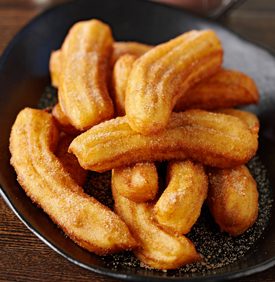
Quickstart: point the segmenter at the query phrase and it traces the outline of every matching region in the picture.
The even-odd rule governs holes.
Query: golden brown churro
[[[105,254],[135,247],[136,243],[125,224],[117,215],[93,198],[84,193],[82,190],[70,176],[53,152],[55,149],[58,139],[58,132],[52,116],[44,111],[26,108],[19,113],[13,126],[10,139],[11,163],[15,169],[18,177],[18,181],[29,197],[42,208],[63,231],[73,240],[82,247],[98,254]]]
[[[113,51],[111,59],[111,65],[113,66],[120,57],[127,54],[129,55],[133,55],[137,57],[141,56],[142,55],[151,49],[152,49],[153,46],[137,42],[125,42],[121,41],[123,42],[114,42],[113,47]]]
[[[158,191],[158,176],[156,167],[154,163],[144,162],[146,163],[138,163],[128,167],[113,169],[113,176],[116,180],[116,189],[119,194],[127,198],[132,201],[137,202],[144,202],[149,201],[154,199]]]
[[[113,40],[110,28],[105,24],[97,20],[92,20],[77,23],[71,28],[61,48],[61,62],[62,70],[59,77],[58,94],[59,101],[62,110],[74,127],[80,130],[84,130],[113,116],[113,105],[107,89],[107,80],[109,60],[112,49]]]
[[[245,166],[240,166],[232,169],[225,169],[221,170],[217,169],[211,169],[209,175],[209,185],[208,204],[212,215],[222,231],[225,231],[234,236],[237,236],[243,233],[251,226],[255,223],[258,215],[258,192],[256,183],[249,171]]]
[[[125,115],[125,96],[128,79],[134,63],[136,59],[136,56],[127,54],[120,57],[117,61],[114,66],[112,77],[112,92],[115,106],[117,115],[121,116]]]
[[[136,203],[127,199],[119,194],[116,189],[117,185],[116,179],[116,175],[112,174],[112,189],[115,205],[115,209],[117,213],[126,223],[134,237],[140,246],[135,252],[135,254],[142,262],[151,267],[159,269],[174,269],[186,264],[197,261],[201,259],[192,242],[184,236],[178,236],[170,234],[162,230],[152,219],[152,206],[146,203]]]
[[[125,107],[127,118],[132,129],[141,133],[146,134],[157,133],[165,128],[169,120],[173,108],[179,98],[184,95],[187,90],[200,80],[214,74],[221,67],[223,51],[219,39],[213,31],[191,31],[175,38],[166,43],[157,46],[147,52],[134,63],[127,85]]]
[[[258,146],[257,136],[251,133],[246,124],[238,118],[232,116],[219,113],[213,113],[200,110],[190,110],[180,113],[173,113],[165,130],[158,134],[147,136],[138,133],[132,130],[128,124],[126,117],[119,117],[96,126],[75,138],[69,147],[69,151],[73,152],[77,157],[81,166],[87,169],[98,171],[105,171],[114,168],[128,165],[139,162],[176,159],[180,160],[189,159],[195,160],[207,165],[223,168],[233,167],[245,163],[254,156]]]
[[[211,110],[249,104],[256,104],[259,100],[259,94],[256,86],[253,80],[248,76],[238,71],[222,69],[212,76],[203,80],[193,87],[181,98],[176,102],[175,111],[183,111],[190,108],[195,108]]]
[[[194,163],[190,161],[174,161],[169,162],[166,181],[167,181],[168,185],[162,194],[154,207],[154,216],[158,223],[167,230],[176,234],[187,234],[195,223],[200,215],[202,206],[207,196],[208,185],[208,181],[202,165]]]

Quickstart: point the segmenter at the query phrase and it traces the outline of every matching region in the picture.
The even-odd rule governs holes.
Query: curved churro
[[[248,76],[238,71],[222,69],[212,76],[203,80],[193,87],[182,97],[178,100],[175,107],[175,111],[183,111],[190,108],[195,108],[211,110],[249,104],[256,104],[259,100],[259,93],[254,81]]]
[[[96,126],[75,138],[69,147],[69,151],[73,152],[77,157],[81,166],[87,169],[98,171],[105,171],[114,168],[128,165],[139,162],[176,159],[180,160],[189,159],[197,161],[207,165],[223,168],[233,167],[245,163],[254,156],[258,146],[257,136],[251,133],[246,124],[238,118],[232,116],[219,113],[213,113],[200,110],[189,110],[182,113],[173,113],[165,130],[158,134],[147,136],[142,135],[132,130],[128,124],[127,117],[119,117]]]
[[[170,232],[178,234],[187,234],[195,223],[200,215],[202,206],[207,196],[208,184],[207,177],[201,164],[195,164],[190,161],[177,161],[175,162],[169,162],[167,174],[167,181],[168,185],[162,194],[154,207],[154,217],[160,225]]]
[[[178,237],[178,236],[170,234],[164,231],[153,222],[151,213],[152,207],[151,205],[144,203],[136,203],[125,198],[118,193],[116,189],[117,185],[116,179],[116,175],[112,174],[112,189],[115,205],[115,209],[117,213],[126,223],[135,238],[141,247],[135,251],[135,255],[144,263],[149,266],[159,269],[174,269],[186,264],[197,261],[201,259],[194,246],[190,240],[183,236]]]
[[[59,80],[59,76],[61,71],[61,67],[60,62],[61,52],[60,50],[56,50],[51,53],[49,64],[50,75],[51,77],[51,82],[53,86],[58,88]]]
[[[58,81],[58,96],[60,105],[62,110],[69,120],[72,125],[79,130],[84,130],[96,124],[113,116],[113,105],[107,89],[107,80],[109,59],[111,55],[113,40],[110,28],[105,24],[97,20],[90,20],[76,23],[70,30],[61,48],[61,63],[62,69]]]
[[[222,231],[225,231],[234,236],[237,236],[243,233],[256,222],[258,214],[258,192],[256,183],[249,171],[245,166],[241,166],[231,169],[225,169],[221,170],[217,169],[211,169],[209,175],[209,185],[208,204],[211,212],[216,222],[220,227]]]
[[[111,59],[111,65],[113,66],[120,57],[127,54],[129,55],[133,55],[137,57],[141,56],[142,55],[148,51],[153,48],[153,46],[137,42],[130,42],[132,41],[125,42],[121,41],[123,42],[115,42],[113,45],[113,51]]]
[[[83,186],[85,183],[87,175],[87,171],[82,168],[79,164],[76,157],[68,152],[68,148],[74,137],[70,135],[66,135],[64,134],[59,137],[58,143],[57,147],[55,151],[55,154],[63,166],[65,170],[69,173],[71,177],[79,186]]]
[[[94,199],[83,192],[81,187],[77,185],[64,168],[62,164],[53,153],[58,139],[58,132],[53,119],[51,115],[43,111],[26,108],[19,113],[12,128],[10,139],[11,163],[14,167],[17,173],[18,181],[29,197],[43,209],[62,229],[69,237],[82,247],[98,254],[105,254],[135,247],[136,243],[124,222],[114,213]]]
[[[136,56],[127,54],[120,57],[117,61],[114,66],[112,77],[112,91],[116,112],[119,116],[124,116],[125,114],[125,95],[128,79],[134,63],[136,59]]]
[[[146,134],[157,133],[165,128],[169,120],[173,108],[179,98],[184,95],[187,90],[200,80],[209,76],[217,71],[221,67],[223,51],[219,39],[213,31],[208,30],[204,31],[194,31],[188,32],[168,42],[157,46],[147,52],[135,62],[128,81],[126,95],[125,108],[129,123],[132,129],[141,133]]]
[[[61,130],[69,134],[73,134],[74,135],[79,133],[79,130],[78,130],[72,125],[67,117],[62,110],[59,103],[58,103],[53,107],[52,112],[52,114],[56,121],[58,126],[60,129]]]
[[[149,201],[154,199],[158,191],[158,175],[156,167],[154,163],[144,162],[146,163],[139,163],[129,166],[122,168],[118,168],[113,170],[113,176],[116,180],[116,189],[118,193],[122,196],[127,198],[132,201],[137,202],[144,202]]]

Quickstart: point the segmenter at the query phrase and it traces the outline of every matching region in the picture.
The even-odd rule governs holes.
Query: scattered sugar
[[[212,218],[206,206],[203,207],[201,216],[191,232],[187,235],[194,243],[198,251],[202,254],[203,258],[202,262],[187,265],[177,270],[171,271],[167,271],[167,275],[177,277],[186,272],[197,273],[195,272],[206,273],[209,271],[213,274],[213,270],[226,266],[235,262],[247,253],[257,242],[263,235],[264,231],[268,225],[271,216],[272,200],[272,194],[266,171],[258,156],[249,162],[248,166],[258,185],[259,195],[259,215],[257,220],[253,227],[237,238],[232,237],[225,233],[221,233]],[[108,207],[113,208],[113,201],[111,193],[111,172],[99,174],[100,173],[91,172],[88,177],[84,189],[86,193],[93,196]],[[122,252],[124,253],[102,257],[101,258],[107,268],[118,271],[123,269],[123,271],[142,268],[147,271],[156,271],[147,267],[142,263],[130,252]],[[51,87],[47,87],[37,107],[41,108],[52,107],[56,102],[56,90]],[[165,169],[159,170],[163,176],[165,173]],[[160,181],[162,187],[165,181]]]

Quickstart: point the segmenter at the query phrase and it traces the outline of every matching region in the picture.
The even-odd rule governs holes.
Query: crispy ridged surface
[[[231,107],[237,106],[239,105],[254,104],[258,103],[259,99],[259,93],[254,81],[248,76],[238,71],[228,70],[222,69],[211,77],[203,80],[193,87],[181,98],[177,102],[175,107],[175,111],[182,111],[191,108],[206,109],[210,110]]]
[[[222,110],[218,110],[217,112],[226,114],[237,117],[238,118],[247,124],[247,125],[249,129],[252,133],[257,135],[259,131],[260,124],[258,119],[256,115],[250,112],[245,111],[241,110],[233,109],[220,109]]]
[[[87,171],[82,168],[79,164],[77,158],[72,154],[68,152],[68,148],[74,137],[70,135],[66,135],[64,134],[59,137],[58,143],[57,147],[55,151],[55,154],[59,160],[62,164],[65,170],[69,173],[71,177],[79,186],[83,186],[85,183],[87,175]]]
[[[177,101],[189,88],[202,79],[208,77],[217,71],[221,67],[223,51],[219,39],[213,31],[194,31],[188,32],[165,43],[157,46],[152,49],[139,58],[134,64],[127,84],[125,108],[129,123],[132,129],[144,134],[149,134],[159,132],[165,128],[168,122],[172,111]]]
[[[52,52],[50,58],[49,67],[51,79],[51,82],[53,86],[58,87],[59,81],[59,75],[61,71],[60,60],[61,55],[61,51],[59,50]]]
[[[258,214],[258,192],[256,183],[249,171],[245,166],[240,166],[233,169],[211,169],[209,175],[209,185],[208,204],[211,212],[216,222],[220,227],[222,231],[225,231],[234,236],[237,236],[243,233],[256,222]]]
[[[92,128],[74,139],[69,148],[77,157],[81,166],[87,169],[98,171],[105,171],[110,169],[144,161],[168,160],[175,159],[181,160],[188,159],[195,160],[207,165],[223,168],[232,167],[246,163],[250,158],[254,156],[258,146],[257,136],[251,133],[246,124],[238,118],[232,116],[219,113],[213,113],[200,110],[190,110],[180,113],[173,113],[165,130],[158,134],[147,136],[141,134],[131,129],[127,122],[127,117],[120,117],[103,123]]]
[[[125,96],[128,79],[134,63],[136,59],[136,56],[127,54],[120,57],[115,64],[114,67],[112,75],[112,93],[117,115],[122,116],[126,115],[125,114]]]
[[[132,201],[137,202],[144,202],[149,201],[154,199],[158,191],[158,175],[156,167],[154,163],[144,162],[146,163],[139,163],[129,166],[122,168],[118,168],[113,170],[113,177],[116,182],[116,189],[119,194],[127,198]]]
[[[169,163],[167,173],[167,186],[154,207],[154,217],[161,226],[170,232],[178,234],[187,234],[195,223],[200,215],[202,206],[207,196],[208,184],[208,180],[203,167],[201,164],[196,164],[190,161],[173,161]]]
[[[52,114],[53,116],[57,122],[59,128],[63,131],[69,134],[75,134],[79,133],[79,129],[78,131],[70,122],[68,118],[64,113],[61,108],[59,103],[58,103],[53,107]]]
[[[68,118],[73,126],[80,130],[84,130],[113,116],[113,105],[107,89],[107,78],[109,70],[109,60],[112,50],[113,39],[109,26],[97,20],[91,20],[77,23],[72,27],[66,37],[61,49],[61,62],[62,70],[59,77],[58,97],[62,110]]]
[[[159,269],[174,269],[184,265],[201,259],[194,246],[190,240],[183,236],[178,236],[170,234],[162,230],[152,219],[152,206],[145,203],[136,203],[127,199],[119,194],[116,189],[116,175],[112,174],[112,189],[115,205],[115,209],[118,215],[125,221],[133,235],[139,244],[140,248],[135,251],[135,255],[145,264],[151,267]]]
[[[53,119],[51,115],[43,111],[26,108],[19,113],[13,126],[10,138],[11,163],[14,167],[17,173],[18,181],[29,197],[42,208],[63,231],[80,246],[98,254],[104,254],[118,251],[136,246],[136,243],[124,222],[114,213],[93,198],[86,195],[71,177],[57,157],[53,154],[58,140],[58,132]]]
[[[137,57],[141,56],[142,55],[151,49],[153,46],[137,42],[133,42],[129,41],[130,42],[115,42],[113,45],[113,51],[111,59],[111,65],[113,66],[120,57],[127,54],[136,56]]]

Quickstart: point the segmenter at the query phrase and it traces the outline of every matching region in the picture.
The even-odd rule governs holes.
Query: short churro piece
[[[257,135],[251,133],[246,124],[238,118],[225,114],[208,112],[201,110],[189,110],[185,112],[172,114],[166,129],[160,133],[153,135],[143,135],[131,129],[127,121],[127,117],[119,117],[96,126],[75,138],[69,147],[69,151],[73,152],[77,157],[81,166],[87,169],[98,171],[105,171],[113,168],[127,166],[134,163],[146,161],[168,160],[175,159],[180,160],[189,159],[201,162],[203,164],[223,168],[227,168],[237,166],[245,163],[253,157],[257,149],[258,145]]]
[[[240,166],[232,169],[211,169],[209,175],[209,185],[208,204],[211,212],[216,222],[220,227],[222,231],[225,231],[234,236],[237,236],[243,233],[256,222],[258,214],[258,192],[256,183],[249,171],[245,166]]]
[[[79,130],[78,130],[72,125],[67,117],[62,110],[59,103],[53,107],[52,114],[55,119],[57,122],[59,128],[63,131],[69,134],[74,134],[72,135],[79,133]]]
[[[153,48],[153,46],[137,42],[125,42],[121,41],[123,42],[115,42],[113,45],[113,51],[111,59],[111,65],[113,66],[120,57],[127,54],[136,56],[137,57],[141,56],[142,55],[148,51]]]
[[[107,89],[107,80],[109,60],[112,50],[113,39],[109,26],[97,20],[90,20],[76,23],[70,30],[61,48],[61,62],[62,70],[60,73],[58,85],[58,92],[59,102],[62,110],[69,120],[72,125],[79,130],[84,130],[113,116],[113,105]]]
[[[219,39],[213,31],[207,30],[205,31],[194,31],[188,32],[165,43],[155,47],[136,60],[131,71],[127,86],[126,95],[125,108],[129,123],[132,129],[143,134],[150,134],[162,131],[166,127],[172,111],[178,99],[183,96],[194,84],[218,71],[221,65],[223,51]]]
[[[64,168],[61,162],[53,153],[58,141],[58,132],[53,118],[50,114],[40,110],[25,108],[18,115],[12,129],[10,139],[11,164],[14,166],[20,184],[32,201],[38,204],[66,234],[80,246],[90,251],[100,254],[104,254],[111,253],[135,247],[136,243],[124,222],[113,212],[93,198],[84,193]]]
[[[49,65],[50,74],[51,78],[51,82],[53,86],[58,88],[59,80],[59,76],[61,71],[61,67],[60,62],[61,52],[60,50],[56,50],[51,53]]]
[[[200,260],[201,258],[197,252],[192,242],[184,236],[177,236],[163,231],[152,219],[152,206],[145,203],[136,203],[127,199],[119,194],[116,189],[117,185],[116,175],[112,174],[112,189],[115,205],[115,210],[120,217],[124,220],[140,247],[135,251],[135,255],[145,264],[151,267],[159,269],[174,269],[186,264]]]
[[[259,93],[254,81],[248,76],[238,71],[228,70],[222,69],[211,77],[207,78],[200,82],[189,90],[183,97],[178,100],[175,107],[175,111],[182,111],[191,108],[195,108],[211,110],[222,108],[232,107],[240,105],[253,104],[258,103],[259,99]]]
[[[112,90],[114,102],[116,110],[116,113],[120,116],[126,115],[125,114],[125,94],[129,75],[132,69],[132,67],[136,59],[136,56],[132,55],[122,55],[117,61],[114,66],[112,77]]]
[[[113,176],[116,180],[116,188],[118,193],[132,201],[137,202],[144,202],[149,201],[154,199],[158,191],[158,175],[156,167],[154,163],[139,163],[123,168],[118,168],[113,170]]]
[[[195,164],[190,161],[178,161],[174,162],[170,162],[168,166],[167,177],[167,186],[154,207],[154,217],[161,226],[170,232],[173,232],[177,234],[187,234],[195,223],[200,215],[202,206],[207,196],[208,184],[208,180],[203,167],[201,164]]]

